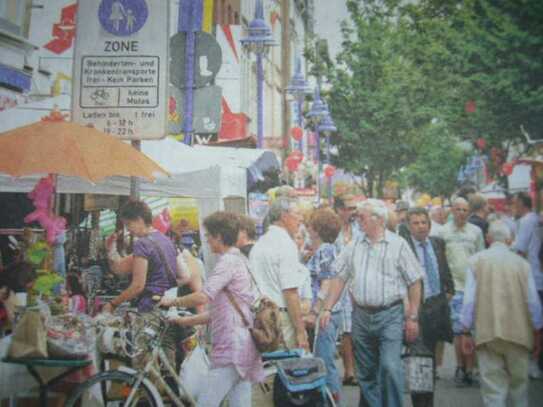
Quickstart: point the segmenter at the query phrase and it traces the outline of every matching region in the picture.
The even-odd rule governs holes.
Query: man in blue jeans
[[[382,200],[367,199],[358,206],[358,218],[365,235],[352,242],[343,250],[334,265],[339,276],[331,281],[329,291],[324,303],[320,326],[325,327],[330,323],[332,307],[338,300],[346,283],[353,298],[353,337],[356,367],[361,393],[360,406],[379,407],[396,407],[403,406],[404,376],[401,354],[404,330],[407,341],[413,342],[419,334],[418,313],[421,297],[421,280],[423,273],[420,265],[408,244],[404,239],[385,229],[388,211]],[[407,297],[409,301],[404,314],[403,299]]]

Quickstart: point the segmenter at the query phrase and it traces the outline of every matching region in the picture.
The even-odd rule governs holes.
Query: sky
[[[341,39],[340,24],[342,20],[348,18],[348,13],[345,0],[315,0],[315,30],[317,35],[321,38],[328,40],[329,51],[333,61],[341,48]]]

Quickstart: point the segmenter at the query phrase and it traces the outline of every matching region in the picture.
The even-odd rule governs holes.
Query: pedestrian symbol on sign
[[[148,8],[145,0],[102,0],[98,10],[98,15],[101,26],[108,32],[117,36],[129,36],[139,31],[145,23],[148,17]]]

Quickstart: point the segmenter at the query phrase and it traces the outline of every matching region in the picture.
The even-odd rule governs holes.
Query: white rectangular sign
[[[78,4],[72,105],[73,121],[84,124],[93,124],[96,128],[123,139],[160,139],[167,135],[167,103],[169,31],[168,0],[79,0]]]

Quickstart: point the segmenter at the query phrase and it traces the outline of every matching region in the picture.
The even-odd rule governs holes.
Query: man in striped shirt
[[[360,406],[381,407],[381,406],[394,407],[403,405],[404,376],[401,358],[404,324],[406,339],[410,342],[414,341],[419,334],[418,313],[421,297],[421,281],[423,274],[420,264],[406,241],[397,235],[386,230],[387,209],[382,201],[370,199],[360,203],[358,210],[358,218],[365,235],[352,242],[342,251],[335,264],[339,276],[333,279],[321,313],[321,325],[326,326],[330,320],[330,310],[338,300],[346,283],[353,298],[352,329],[356,366],[361,392]],[[404,313],[403,301],[406,296],[410,303]]]

